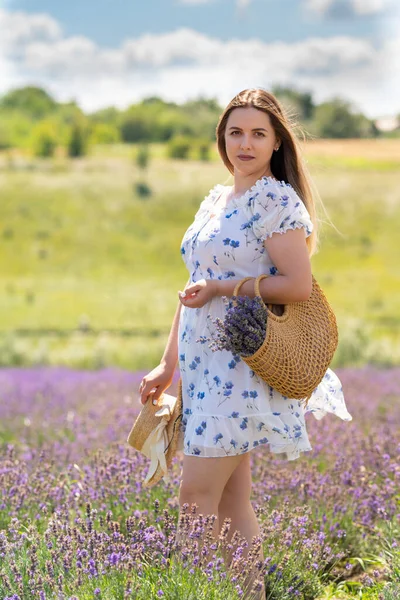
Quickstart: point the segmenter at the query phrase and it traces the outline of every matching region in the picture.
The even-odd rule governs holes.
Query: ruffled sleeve
[[[313,225],[310,215],[305,205],[291,185],[283,181],[263,186],[255,196],[254,199],[252,221],[253,219],[253,230],[258,239],[263,240],[269,238],[275,233],[283,234],[290,229],[305,228],[307,238],[312,233]]]

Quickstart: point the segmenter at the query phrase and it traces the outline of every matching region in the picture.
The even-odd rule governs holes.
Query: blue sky
[[[145,33],[164,33],[179,27],[188,27],[223,40],[227,40],[233,37],[244,39],[254,37],[269,41],[279,40],[296,41],[311,36],[329,36],[337,34],[377,39],[381,34],[384,16],[384,11],[357,15],[342,8],[342,17],[338,8],[336,17],[331,14],[324,19],[319,11],[306,10],[306,4],[295,0],[254,0],[246,6],[227,0],[193,3],[185,3],[178,0],[142,0],[98,0],[94,1],[70,0],[66,1],[42,0],[16,0],[8,3],[13,8],[33,13],[43,12],[51,15],[61,23],[66,35],[84,35],[94,40],[101,45],[117,47],[124,38],[137,37]]]
[[[43,85],[60,100],[76,99],[85,109],[90,110],[113,104],[123,107],[148,95],[156,95],[179,102],[200,96],[215,97],[223,104],[244,87],[267,87],[279,83],[311,91],[318,102],[340,94],[372,118],[400,112],[398,81],[399,54],[399,3],[394,0],[146,0],[58,0],[5,0],[0,6],[0,93],[19,85],[32,84]]]

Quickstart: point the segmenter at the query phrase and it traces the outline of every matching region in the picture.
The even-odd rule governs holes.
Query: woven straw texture
[[[308,300],[283,305],[283,313],[280,317],[272,312],[272,305],[266,305],[268,315],[265,340],[260,348],[251,357],[241,357],[251,369],[276,390],[289,398],[308,401],[313,391],[322,380],[337,348],[338,336],[336,317],[323,292],[313,276],[312,279],[312,291]],[[259,282],[269,275],[263,274],[255,279],[255,294],[260,297]],[[238,282],[233,295],[237,296],[241,285],[252,277],[247,277]]]
[[[151,395],[143,406],[130,431],[127,441],[136,450],[140,451],[149,435],[157,426],[161,418],[154,416],[161,406],[162,400],[162,394],[156,405],[153,405]],[[171,416],[167,424],[166,429],[168,440],[168,445],[165,451],[166,463],[169,471],[172,463],[172,460],[176,453],[182,442],[182,431],[181,427],[182,411],[182,381],[180,377],[178,384],[178,391],[173,411]],[[159,464],[157,469],[149,481],[144,483],[144,487],[151,487],[158,483],[164,474]]]

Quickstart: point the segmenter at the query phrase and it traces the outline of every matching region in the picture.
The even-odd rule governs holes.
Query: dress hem
[[[259,442],[258,444],[241,451],[227,454],[208,455],[187,452],[185,449],[181,448],[179,450],[184,456],[195,456],[201,458],[225,458],[225,457],[242,455],[252,451],[261,446],[265,446],[269,447],[270,453],[277,455],[283,455],[283,456],[278,457],[289,461],[299,459],[302,452],[309,452],[313,450],[313,447],[309,444],[302,447],[296,447],[289,449],[287,443],[280,446],[271,444],[271,442]]]

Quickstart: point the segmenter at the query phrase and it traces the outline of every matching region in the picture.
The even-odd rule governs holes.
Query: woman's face
[[[249,175],[253,173],[264,173],[264,171],[269,171],[269,165],[274,149],[279,146],[279,141],[276,136],[270,121],[269,115],[264,112],[253,107],[237,107],[229,115],[225,132],[226,151],[228,158],[233,166],[235,173],[239,171],[244,175]],[[250,155],[252,159],[244,160],[240,158],[240,155]]]

